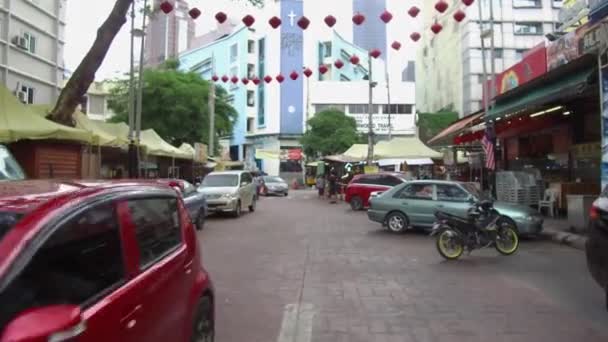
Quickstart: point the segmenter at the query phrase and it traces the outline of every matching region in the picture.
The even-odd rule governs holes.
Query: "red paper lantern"
[[[192,19],[196,19],[201,15],[201,11],[197,8],[192,8],[189,12],[188,11],[189,15]]]
[[[354,65],[355,65],[359,64],[360,60],[358,56],[354,55],[352,57],[351,55],[350,62]]]
[[[212,77],[212,81],[217,82],[219,79],[220,78],[216,75],[213,75]]]
[[[312,76],[313,72],[311,69],[307,68],[303,71],[303,74],[307,77],[308,77]]]
[[[249,83],[249,79],[248,79],[245,77],[244,76],[241,80],[241,82],[245,85],[247,85]]]
[[[412,32],[414,33],[410,34],[410,38],[415,42],[417,42],[421,37],[421,35],[417,32]]]
[[[435,8],[438,12],[443,13],[446,11],[449,6],[448,3],[442,0],[440,0],[435,4]]]
[[[414,6],[412,6],[408,11],[408,13],[410,16],[415,18],[419,14],[420,10],[418,7]]]
[[[255,77],[251,80],[253,84],[257,86],[261,82],[259,78],[257,77]]]
[[[270,76],[268,75],[264,77],[264,81],[268,84],[272,82],[273,78]]]
[[[281,19],[275,16],[273,16],[269,21],[270,26],[275,29],[279,27],[282,23]]]
[[[284,80],[285,79],[283,75],[281,74],[277,75],[276,78],[277,82],[282,83]]]
[[[231,79],[231,81],[233,84],[237,84],[239,82],[239,78],[237,76],[233,76]]]
[[[306,30],[308,27],[310,23],[310,21],[307,17],[303,16],[297,21],[297,25],[303,30]]]
[[[299,75],[296,71],[292,71],[290,74],[290,78],[295,81],[296,80],[298,79]]]
[[[252,26],[255,22],[255,18],[254,17],[250,15],[245,15],[247,16],[243,17],[242,22],[248,27]]]
[[[436,22],[431,26],[431,30],[436,34],[438,34],[443,28],[443,26],[437,22]]]
[[[381,54],[381,51],[378,49],[375,49],[371,50],[369,54],[374,58],[378,58]]]
[[[458,22],[461,22],[466,17],[466,13],[460,9],[453,14],[453,18]]]
[[[341,69],[344,65],[344,63],[339,59],[334,62],[334,66],[339,69]]]
[[[385,23],[389,23],[393,18],[393,15],[387,10],[386,10],[380,15],[380,19]]]
[[[365,20],[365,16],[360,13],[356,13],[352,18],[353,23],[356,25],[361,25]]]
[[[223,76],[222,76],[221,80],[223,81],[221,82],[227,83],[229,81],[229,77],[225,75]]]
[[[227,19],[227,15],[223,12],[219,12],[215,14],[215,18],[220,24],[224,23]]]
[[[462,1],[464,5],[469,6],[473,4],[474,0],[462,0]]]
[[[401,46],[402,46],[400,42],[396,41],[394,41],[391,45],[391,47],[395,50],[400,50]]]
[[[331,15],[329,15],[324,18],[324,22],[325,22],[327,26],[332,27],[336,24],[337,21],[335,17]]]
[[[159,8],[166,14],[170,13],[174,8],[174,7],[171,2],[167,1],[163,1],[160,5]]]
[[[319,73],[323,75],[323,74],[327,73],[329,69],[328,68],[326,65],[320,65],[319,68]]]

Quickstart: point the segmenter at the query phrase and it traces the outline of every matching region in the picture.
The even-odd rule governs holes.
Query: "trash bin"
[[[596,197],[591,195],[567,195],[568,221],[570,226],[575,229],[580,230],[587,230],[589,219],[589,211]]]

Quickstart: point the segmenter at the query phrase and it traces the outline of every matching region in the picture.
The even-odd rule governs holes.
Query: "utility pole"
[[[210,82],[210,86],[208,102],[209,108],[209,139],[208,154],[210,157],[214,155],[214,151],[215,119],[215,82]],[[214,55],[213,52],[211,57],[212,61],[212,73],[215,73],[215,62]]]
[[[368,118],[368,148],[367,165],[371,166],[373,164],[374,156],[373,120],[373,90],[374,84],[372,74],[372,58],[368,53],[368,68],[369,90]]]
[[[141,37],[140,51],[139,66],[138,77],[137,100],[136,113],[135,117],[136,135],[136,141],[138,153],[137,154],[137,160],[139,164],[139,149],[140,145],[141,125],[142,108],[143,98],[143,81],[144,61],[145,35],[147,14],[147,4],[148,0],[144,0],[144,5],[142,14],[143,18],[142,20]],[[140,172],[141,168],[138,167],[138,176],[141,176]]]
[[[495,52],[494,29],[494,23],[493,0],[490,0],[489,5],[489,23],[491,32],[490,39],[490,46],[491,68],[491,91],[489,100],[491,101],[496,95],[496,87],[495,82],[496,84],[495,60]]]
[[[481,1],[478,1],[480,30],[481,47],[483,75],[483,80],[482,84],[483,90],[482,100],[484,107],[484,114],[487,116],[489,108],[489,100],[488,98],[489,92],[487,84],[487,68],[485,54],[485,39],[486,33],[483,26],[484,23],[483,18],[483,13]],[[482,162],[480,182],[483,189],[483,171],[484,167]],[[493,31],[491,28],[490,33],[493,37]]]
[[[134,53],[135,37],[134,33],[135,27],[135,1],[133,1],[131,8],[131,25],[130,60],[130,77],[129,84],[128,107],[129,134],[128,139],[129,139],[128,156],[128,172],[129,178],[135,178],[137,174],[137,170],[139,169],[139,165],[137,165],[137,159],[134,138],[134,132],[135,92],[134,85],[135,87],[134,72],[135,68],[134,63]]]
[[[391,140],[392,138],[392,128],[391,117],[392,111],[391,106],[390,87],[390,83],[388,69],[388,58],[387,56],[387,60],[385,63],[385,75],[387,92],[388,112],[388,139]]]

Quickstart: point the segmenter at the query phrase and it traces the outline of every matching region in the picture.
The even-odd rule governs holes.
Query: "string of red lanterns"
[[[169,0],[165,0],[159,4],[159,9],[167,15],[174,10],[174,6]],[[449,4],[444,0],[440,0],[435,3],[434,7],[436,11],[442,14],[448,10]],[[379,19],[387,25],[393,20],[393,14],[386,9],[380,14]],[[358,26],[364,24],[366,18],[363,14],[356,12],[352,18],[352,22]],[[307,17],[303,16],[296,23],[302,30],[306,30],[310,26],[311,22]],[[456,22],[461,22],[466,18],[466,14],[463,10],[459,9],[451,15]],[[274,30],[281,26],[282,20],[278,17],[274,16],[267,22]],[[240,20],[248,27],[254,25],[256,21],[252,15],[248,14]],[[329,15],[324,18],[325,24],[331,28],[337,23],[337,19],[333,15]],[[442,31],[443,27],[437,20],[429,27],[433,33],[437,34]],[[216,21],[221,24],[225,22],[228,18],[227,14],[220,11],[215,14]],[[421,10],[416,6],[411,6],[407,12],[412,18],[416,18],[419,14]],[[201,10],[197,8],[192,8],[188,13],[191,18],[195,19],[199,18],[202,14]],[[413,42],[417,42],[421,38],[421,34],[417,32],[413,32],[410,37]],[[475,0],[460,0],[467,7],[471,6]],[[394,50],[399,50],[401,46],[400,43],[392,46]]]

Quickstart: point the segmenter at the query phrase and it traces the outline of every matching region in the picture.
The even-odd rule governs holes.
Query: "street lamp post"
[[[213,156],[215,148],[214,149],[215,127],[215,96],[216,98],[215,82],[210,82],[210,87],[208,100],[209,110],[209,135],[208,156]],[[215,75],[215,62],[214,55],[213,52],[211,58],[212,67],[212,71]]]
[[[141,125],[142,108],[143,98],[143,87],[144,83],[143,80],[144,58],[145,38],[145,34],[147,14],[147,1],[149,0],[144,0],[143,11],[142,13],[143,17],[142,22],[142,26],[141,30],[133,31],[132,35],[135,36],[136,35],[141,37],[140,52],[139,64],[138,77],[137,100],[135,119],[135,138],[137,149],[137,161],[139,165],[139,149],[140,145]],[[141,168],[138,165],[138,176],[141,176],[140,173]]]
[[[129,178],[135,178],[139,167],[137,164],[137,153],[134,138],[134,120],[135,104],[134,100],[135,95],[134,64],[134,53],[135,37],[134,33],[135,27],[135,2],[133,2],[131,8],[131,32],[130,55],[130,76],[129,83],[128,106],[129,138],[128,155],[128,172]]]
[[[368,115],[368,146],[367,165],[371,166],[373,163],[374,156],[373,117],[373,89],[376,84],[373,80],[372,73],[372,59],[371,55],[368,55],[368,70],[369,92]]]

